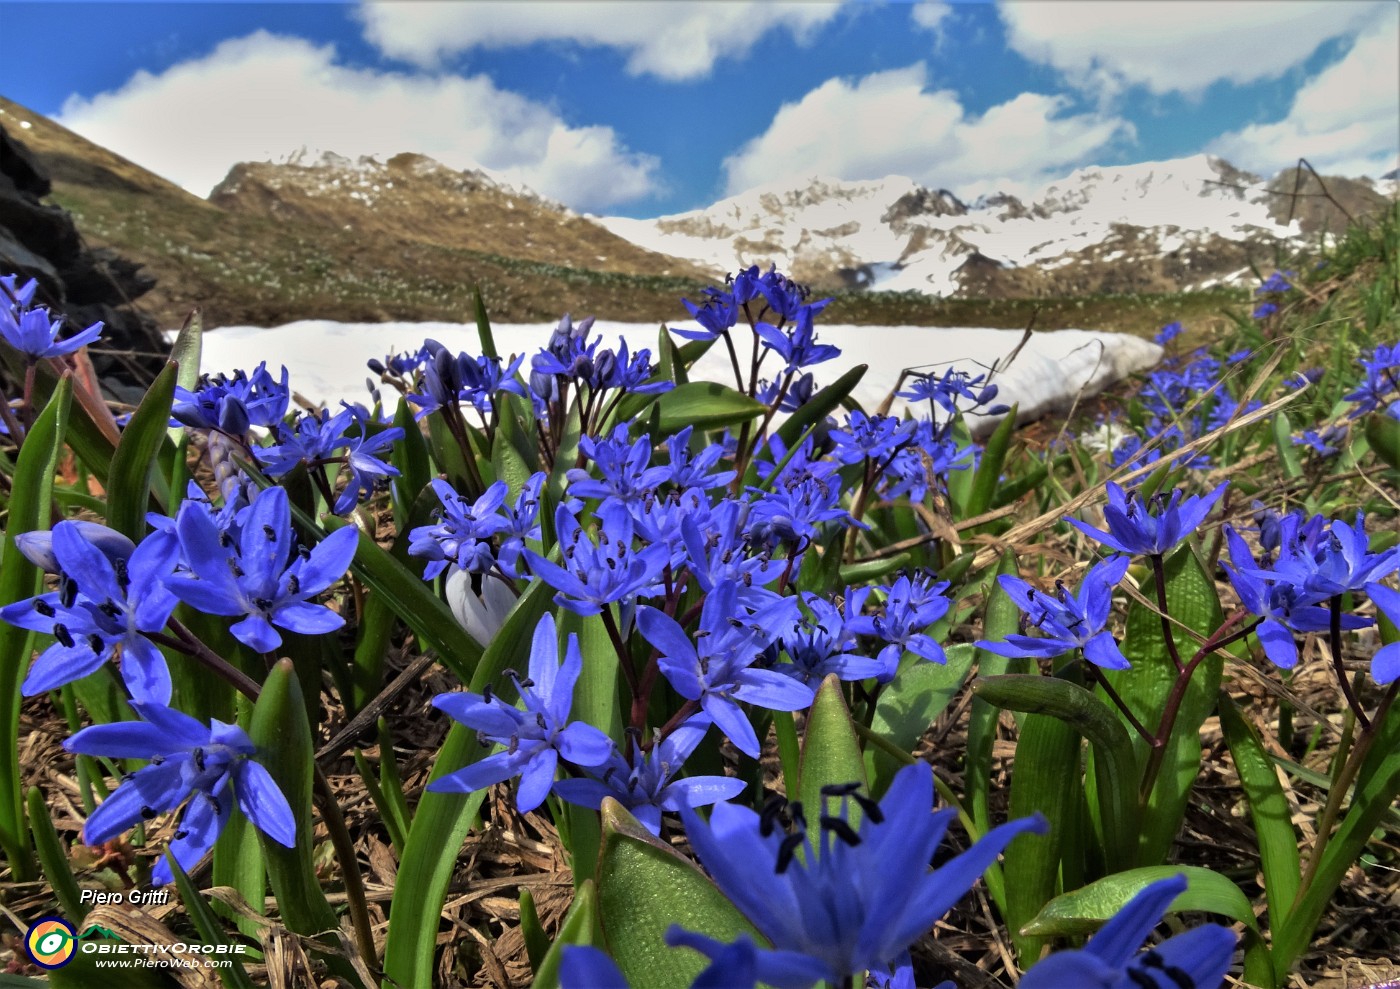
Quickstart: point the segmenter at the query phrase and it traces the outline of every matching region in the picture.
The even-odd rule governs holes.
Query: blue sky
[[[626,2],[230,3],[21,3],[0,1],[0,29],[6,37],[0,92],[204,196],[235,161],[279,159],[303,146],[353,156],[418,150],[459,168],[480,166],[585,211],[648,217],[694,208],[761,184],[799,185],[811,175],[864,180],[896,173],[970,197],[1000,188],[1023,193],[1082,166],[1127,164],[1212,152],[1260,174],[1272,174],[1303,156],[1324,172],[1377,175],[1396,167],[1400,143],[1400,11],[1395,2],[1212,0],[968,3],[821,2]]]

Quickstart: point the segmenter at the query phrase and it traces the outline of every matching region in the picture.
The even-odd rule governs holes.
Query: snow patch
[[[367,359],[418,349],[425,338],[434,338],[453,350],[481,352],[475,324],[439,322],[409,323],[344,323],[310,319],[272,328],[238,326],[221,328],[204,334],[202,370],[209,373],[229,372],[264,359],[273,370],[283,364],[290,370],[293,389],[314,403],[336,407],[341,400],[366,400]],[[819,384],[830,382],[859,363],[869,367],[853,395],[868,412],[878,407],[908,369],[940,375],[951,365],[976,376],[1003,364],[1023,338],[1024,330],[902,326],[823,325],[818,328],[818,340],[840,347],[842,355],[812,369]],[[1079,394],[1092,395],[1131,375],[1157,364],[1163,348],[1147,340],[1121,334],[1080,330],[1034,333],[1013,361],[993,377],[1001,390],[996,402],[1018,405],[1023,422],[1069,406]],[[548,340],[554,323],[492,325],[497,348],[503,355],[536,353]],[[599,322],[593,324],[606,346],[615,346],[620,335],[634,347],[655,341],[656,323]],[[733,385],[733,373],[724,348],[714,346],[692,371],[692,376]],[[981,436],[995,427],[996,417],[976,418],[973,432]],[[911,407],[905,400],[897,398],[892,408],[896,415]],[[919,405],[914,414],[928,415],[927,405]],[[669,325],[696,328],[688,322]]]

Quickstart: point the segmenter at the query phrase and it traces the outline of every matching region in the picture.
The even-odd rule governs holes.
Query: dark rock
[[[131,305],[154,286],[156,280],[134,263],[105,248],[87,248],[67,211],[39,200],[50,192],[50,179],[33,155],[0,126],[0,274],[19,274],[22,280],[38,279],[36,301],[65,316],[69,333],[100,321],[105,324],[102,341],[88,352],[104,387],[115,400],[135,404],[163,365],[169,350],[155,320]]]
[[[0,173],[17,191],[41,198],[48,195],[51,190],[50,180],[37,160],[27,148],[11,139],[2,127],[0,127]]]

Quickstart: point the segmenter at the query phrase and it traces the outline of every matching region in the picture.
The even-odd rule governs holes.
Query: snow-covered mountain
[[[645,248],[727,271],[739,265],[775,263],[799,279],[823,286],[844,285],[916,291],[944,296],[1040,296],[1112,291],[1172,291],[1252,279],[1251,265],[1272,266],[1278,250],[1314,243],[1322,230],[1339,231],[1345,214],[1319,195],[1317,180],[1307,174],[1294,198],[1295,178],[1291,171],[1266,182],[1215,157],[1198,155],[1170,161],[1081,169],[1022,198],[1001,192],[966,204],[950,191],[927,189],[902,176],[859,182],[814,177],[802,186],[764,186],[721,201],[705,209],[647,220],[605,216],[598,221],[615,233]],[[1328,178],[1327,192],[1352,214],[1380,208],[1395,192],[1395,182]]]

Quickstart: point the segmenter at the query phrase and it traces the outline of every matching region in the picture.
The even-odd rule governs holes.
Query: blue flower
[[[803,368],[828,361],[840,355],[841,350],[833,345],[817,344],[813,321],[816,310],[814,306],[803,306],[797,311],[792,329],[786,331],[770,323],[762,322],[755,323],[754,330],[766,348],[778,354],[785,362],[784,373],[792,374]]]
[[[1294,271],[1274,271],[1255,291],[1255,296],[1273,293],[1285,293],[1291,290],[1293,286],[1287,279],[1296,275]]]
[[[0,337],[12,348],[22,354],[31,362],[44,358],[52,358],[70,354],[99,339],[104,325],[101,320],[65,340],[59,340],[58,336],[64,324],[64,317],[53,318],[46,307],[27,308],[38,282],[32,280],[21,289],[14,292],[17,304],[6,305],[0,300]]]
[[[1077,519],[1065,518],[1067,522],[1095,540],[1118,552],[1130,554],[1164,555],[1197,529],[1223,494],[1229,482],[1223,482],[1207,495],[1187,497],[1183,502],[1181,490],[1175,490],[1168,500],[1159,494],[1148,501],[1141,500],[1135,491],[1128,492],[1111,480],[1107,485],[1109,502],[1104,511],[1108,531],[1097,529]]]
[[[1163,346],[1181,335],[1183,331],[1183,325],[1178,321],[1163,326],[1159,332],[1154,335],[1154,341],[1158,344]]]
[[[638,551],[632,548],[635,523],[624,505],[613,503],[602,507],[597,514],[602,524],[596,544],[586,537],[578,521],[564,504],[556,510],[556,530],[564,565],[555,564],[529,549],[522,551],[531,572],[556,590],[555,603],[583,616],[599,614],[606,605],[617,602],[630,603],[637,597],[657,593],[654,584],[671,557],[665,545],[652,545]]]
[[[482,742],[504,745],[508,748],[431,782],[427,789],[436,792],[470,793],[520,775],[516,804],[522,814],[537,808],[551,791],[560,759],[579,767],[595,767],[605,762],[613,752],[612,742],[601,730],[580,722],[569,722],[574,688],[582,670],[582,659],[576,635],[569,635],[562,664],[559,659],[558,638],[553,615],[546,613],[535,628],[528,668],[528,676],[516,684],[525,708],[524,712],[490,692],[480,695],[466,691],[435,696],[432,704],[460,723],[476,730]]]
[[[1047,830],[1043,818],[1027,818],[996,827],[969,849],[932,872],[928,867],[956,811],[949,809],[933,812],[933,775],[927,762],[901,768],[879,804],[856,793],[854,785],[825,788],[821,807],[804,808],[821,822],[817,847],[812,845],[801,805],[786,805],[795,831],[789,835],[776,826],[782,819],[782,805],[771,806],[761,815],[748,808],[728,803],[716,805],[708,823],[688,808],[681,810],[690,844],[720,889],[773,945],[773,954],[760,948],[760,980],[777,983],[774,975],[783,975],[789,984],[802,985],[822,979],[838,985],[856,972],[892,969],[908,961],[908,948],[960,899],[1016,834]],[[858,829],[851,823],[852,802],[863,811]],[[690,944],[708,954],[715,942]]]
[[[396,468],[374,456],[405,436],[401,427],[393,427],[371,434],[367,430],[372,416],[360,405],[346,405],[343,411],[332,417],[328,410],[299,417],[291,430],[278,426],[278,444],[253,451],[269,476],[278,478],[302,464],[313,468],[335,460],[344,460],[349,467],[351,476],[335,502],[333,512],[342,515],[373,492],[375,483],[400,474]],[[352,426],[357,427],[356,436],[344,435]],[[342,449],[349,451],[340,457],[336,454]]]
[[[1187,879],[1180,875],[1155,882],[1143,889],[1091,938],[1083,949],[1055,952],[1032,967],[1019,982],[1022,989],[1137,989],[1189,987],[1196,989],[1219,989],[1232,960],[1237,940],[1228,928],[1210,923],[1181,933],[1144,952],[1138,950],[1174,900],[1187,890]]]
[[[949,417],[955,416],[960,412],[970,412],[987,405],[997,396],[999,390],[996,384],[982,384],[987,379],[985,374],[974,377],[956,367],[948,366],[941,378],[932,374],[919,374],[905,391],[898,392],[898,396],[912,402],[929,401],[931,407],[936,406],[943,409]],[[999,405],[984,409],[984,414],[1002,414],[1010,410],[1007,406]],[[959,399],[966,399],[969,404],[965,407],[961,406]]]
[[[906,651],[941,664],[946,662],[946,656],[941,646],[926,634],[927,629],[946,615],[950,607],[950,601],[944,594],[950,585],[947,581],[939,582],[931,575],[917,574],[912,577],[906,574],[897,579],[894,584],[882,588],[886,596],[884,616],[849,616],[849,629],[862,634],[873,635],[888,643],[880,652],[878,660],[882,667],[881,682],[887,682],[895,676],[901,656]]]
[[[1085,658],[1101,668],[1126,670],[1129,666],[1111,632],[1105,628],[1111,608],[1113,588],[1122,580],[1130,561],[1128,556],[1116,556],[1100,562],[1087,573],[1078,594],[1072,594],[1058,581],[1056,594],[1050,595],[1037,590],[1023,579],[1009,575],[999,576],[998,583],[1023,614],[1022,628],[1035,627],[1043,633],[1039,638],[1017,633],[1009,634],[1004,641],[978,641],[977,646],[995,654],[1008,657],[1054,658],[1079,649],[1083,649]]]
[[[692,455],[690,448],[693,426],[687,426],[667,439],[668,462],[664,468],[668,472],[665,479],[677,488],[683,491],[692,489],[706,491],[726,486],[734,479],[735,471],[731,470],[712,473],[724,455],[724,448],[717,444],[708,444],[697,454]]]
[[[1382,646],[1372,658],[1371,673],[1372,679],[1379,684],[1388,684],[1400,677],[1400,640]],[[1377,608],[1392,624],[1400,625],[1400,591],[1378,583],[1367,584],[1365,590]]]
[[[1339,520],[1329,521],[1323,531],[1323,519],[1319,516],[1305,523],[1297,516],[1291,516],[1283,521],[1280,554],[1272,573],[1259,575],[1294,585],[1303,593],[1317,600],[1354,591],[1393,572],[1400,567],[1400,545],[1379,553],[1370,553],[1363,512],[1358,511],[1354,527]]]
[[[786,597],[750,615],[739,607],[737,585],[730,581],[719,584],[705,599],[694,641],[675,620],[655,608],[639,607],[636,620],[642,634],[660,653],[659,668],[676,691],[687,700],[695,701],[740,751],[757,759],[761,745],[749,720],[738,704],[747,703],[774,710],[789,711],[810,706],[814,689],[779,672],[753,666],[783,625],[796,618],[796,602]]]
[[[628,440],[629,425],[622,422],[607,438],[580,437],[579,452],[595,464],[601,477],[596,480],[584,469],[568,470],[569,494],[580,498],[613,499],[623,502],[637,502],[669,477],[670,469],[664,466],[651,467],[652,445],[651,437],[644,433],[634,443]]]
[[[257,828],[277,843],[291,848],[295,841],[295,822],[289,804],[268,771],[252,758],[256,749],[242,728],[215,720],[207,727],[189,716],[159,704],[134,702],[132,706],[144,720],[98,725],[83,729],[63,743],[68,752],[117,759],[148,759],[150,764],[132,774],[89,817],[83,829],[84,842],[98,846],[157,814],[175,811],[190,795],[169,850],[184,870],[191,870],[212,847],[231,814],[234,803]],[[153,869],[153,880],[161,886],[173,881],[168,864],[162,859]]]
[[[869,588],[847,588],[843,609],[808,591],[802,598],[810,616],[794,623],[779,636],[779,643],[792,662],[773,666],[776,671],[795,678],[815,691],[825,677],[833,674],[842,680],[862,680],[870,678],[883,678],[888,671],[883,661],[856,654],[859,623],[864,602],[870,592]]]
[[[834,445],[832,458],[843,464],[857,463],[866,459],[877,460],[888,457],[912,438],[917,428],[916,422],[891,416],[867,416],[858,410],[853,410],[848,415],[847,429],[833,429],[830,433],[830,438]]]
[[[1355,407],[1348,413],[1348,418],[1354,419],[1385,406],[1400,388],[1400,343],[1392,345],[1379,345],[1368,355],[1361,356],[1358,361],[1364,372],[1362,379],[1353,391],[1344,396],[1345,400],[1355,403]]]
[[[748,537],[754,545],[771,549],[783,543],[796,553],[817,537],[821,524],[837,520],[849,525],[859,525],[839,503],[841,492],[839,481],[815,471],[804,475],[794,472],[792,462],[771,490],[765,492],[751,487],[750,492],[758,495],[751,508],[748,518]]]
[[[53,634],[55,642],[36,659],[21,689],[26,696],[45,692],[89,675],[109,660],[120,656],[122,677],[135,700],[163,704],[170,700],[172,686],[165,658],[144,634],[162,631],[177,602],[161,581],[172,569],[176,540],[167,533],[152,533],[128,557],[106,555],[95,543],[115,541],[95,538],[92,531],[73,521],[62,521],[53,529],[51,551],[61,575],[60,590],[15,603],[0,610],[0,618],[21,628]]]
[[[1281,668],[1290,669],[1297,664],[1298,653],[1294,633],[1321,632],[1330,628],[1330,611],[1318,605],[1329,596],[1306,588],[1306,574],[1301,581],[1287,572],[1278,572],[1260,567],[1241,536],[1228,524],[1223,526],[1231,561],[1223,566],[1245,610],[1263,619],[1255,631],[1268,659]],[[1278,523],[1281,541],[1297,542],[1300,517],[1296,514],[1285,517]],[[1341,615],[1341,628],[1349,630],[1369,626],[1370,620],[1351,615]]]
[[[526,389],[515,377],[523,362],[523,355],[516,358],[506,367],[500,357],[473,356],[466,353],[454,354],[438,341],[430,339],[423,344],[422,375],[422,392],[404,396],[420,407],[414,418],[420,418],[442,407],[456,407],[465,400],[484,415],[492,410],[494,396],[505,392],[527,398]]]
[[[517,577],[517,564],[524,549],[526,540],[538,540],[542,537],[539,522],[540,493],[548,476],[543,472],[536,472],[525,483],[512,504],[501,508],[504,525],[500,532],[500,543],[497,553],[497,564],[502,573],[511,578]]]
[[[507,520],[498,514],[508,492],[508,485],[503,481],[494,482],[476,501],[470,503],[441,478],[432,480],[431,485],[442,506],[435,524],[410,529],[408,554],[430,560],[422,576],[429,581],[449,567],[479,574],[488,572],[496,562],[490,539],[508,526]]]
[[[274,380],[262,361],[251,376],[239,368],[231,379],[222,374],[215,377],[203,376],[197,389],[192,392],[180,386],[176,386],[172,408],[172,425],[183,424],[192,428],[220,431],[230,435],[243,436],[251,425],[270,428],[279,424],[286,415],[290,397],[287,368],[283,366],[280,381]]]
[[[243,617],[229,629],[237,639],[259,652],[272,652],[283,641],[272,625],[303,634],[327,634],[344,626],[344,619],[332,610],[309,601],[342,577],[351,563],[358,544],[358,530],[349,525],[333,532],[305,555],[295,553],[288,498],[285,489],[273,487],[260,492],[248,508],[236,540],[220,531],[209,512],[197,503],[183,503],[175,524],[187,569],[172,574],[165,582],[177,598],[209,614]]]
[[[1263,302],[1252,312],[1252,318],[1259,320],[1264,319],[1274,314],[1278,311],[1278,306],[1273,302]]]
[[[768,553],[750,554],[743,534],[749,507],[726,498],[714,507],[707,518],[701,519],[692,514],[680,520],[680,528],[688,559],[688,569],[704,591],[709,592],[720,582],[731,581],[737,583],[740,603],[754,610],[777,596],[765,588],[780,577],[789,561],[774,558]]]
[[[660,835],[662,811],[678,812],[681,807],[706,806],[735,796],[746,787],[743,781],[726,776],[697,776],[676,778],[684,763],[705,736],[711,723],[706,715],[694,715],[643,754],[636,738],[632,737],[630,761],[614,749],[605,761],[590,769],[588,777],[560,780],[554,784],[554,792],[568,802],[595,809],[599,808],[604,797],[611,797],[625,807],[651,832]]]

